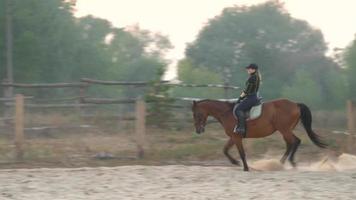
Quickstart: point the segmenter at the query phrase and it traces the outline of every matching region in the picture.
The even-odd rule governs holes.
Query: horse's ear
[[[194,100],[193,99],[192,108],[193,109],[195,109],[197,104],[198,103]]]

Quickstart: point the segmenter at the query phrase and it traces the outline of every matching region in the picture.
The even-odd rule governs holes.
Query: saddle
[[[245,112],[246,120],[252,120],[256,119],[261,116],[262,112],[262,107],[263,105],[262,98],[259,98],[257,104],[253,106],[250,110]],[[235,116],[235,111],[233,112]],[[236,115],[235,117],[237,118]]]
[[[249,112],[248,110],[245,114],[246,116],[246,120],[252,120],[256,119],[261,116],[262,112],[262,107],[263,103],[260,103],[256,105],[251,108]]]

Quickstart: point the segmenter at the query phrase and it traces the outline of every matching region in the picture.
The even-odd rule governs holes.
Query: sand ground
[[[0,200],[10,199],[21,200],[79,200],[83,199],[90,200],[137,199],[253,199],[332,199],[352,200],[356,199],[356,170],[354,164],[353,156],[345,156],[337,162],[326,160],[296,169],[292,169],[280,165],[274,160],[256,161],[251,166],[262,171],[243,172],[240,167],[226,166],[187,166],[181,165],[147,166],[138,165],[113,167],[83,168],[75,168],[69,169],[61,168],[47,169],[43,168],[35,169],[16,169],[0,170]]]

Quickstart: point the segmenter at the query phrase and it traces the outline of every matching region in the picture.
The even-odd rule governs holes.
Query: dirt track
[[[356,171],[335,171],[331,172],[299,171],[293,170],[256,172],[242,172],[240,168],[224,166],[192,166],[173,165],[169,166],[125,166],[110,168],[88,168],[66,169],[38,169],[0,170],[0,199],[28,199],[35,200],[64,199],[73,200],[84,199],[89,200],[94,199],[98,200],[127,199],[241,199],[347,199],[356,199]]]

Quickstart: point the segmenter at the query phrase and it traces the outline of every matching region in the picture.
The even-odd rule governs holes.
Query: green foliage
[[[284,95],[282,92],[283,88],[294,84],[292,79],[299,70],[307,70],[311,75],[316,84],[315,89],[320,91],[309,95],[319,94],[322,99],[320,103],[325,107],[329,106],[328,100],[335,95],[334,88],[341,88],[337,85],[331,85],[329,81],[325,79],[331,73],[336,76],[340,76],[336,80],[342,79],[341,75],[336,73],[339,69],[336,63],[325,57],[326,45],[321,31],[313,28],[307,22],[292,18],[288,12],[284,9],[283,5],[277,1],[270,1],[263,4],[249,7],[236,6],[224,9],[222,14],[210,20],[199,34],[197,40],[190,44],[187,49],[186,54],[187,58],[191,60],[195,68],[207,69],[224,77],[228,78],[231,84],[243,86],[246,79],[244,66],[252,62],[259,64],[263,78],[263,83],[261,86],[261,94],[266,99],[278,98]],[[228,69],[231,73],[231,78],[227,77],[224,69]],[[332,82],[338,84],[334,79]]]
[[[187,59],[179,62],[178,67],[178,75],[181,81],[185,83],[192,84],[223,84],[223,80],[220,74],[215,73],[208,69],[203,67],[198,67],[194,66],[191,60]],[[177,88],[179,87],[173,89],[173,96],[180,97],[186,97],[207,98],[224,98],[224,93],[222,89],[212,88]]]
[[[282,95],[291,99],[297,102],[302,102],[314,107],[316,107],[320,106],[321,100],[322,102],[321,95],[321,91],[319,86],[315,81],[311,75],[311,74],[304,70],[299,70],[296,74],[293,81],[291,86],[285,86],[282,90]]]
[[[120,30],[115,30],[113,33],[113,37],[110,43],[108,48],[111,53],[112,60],[112,64],[114,67],[110,69],[110,73],[113,79],[118,79],[124,81],[146,81],[159,80],[162,75],[161,70],[165,71],[166,63],[161,57],[156,57],[156,55],[146,52],[146,48],[154,43],[155,39],[150,36],[147,31],[141,30],[137,28],[131,32]],[[123,88],[123,93],[126,97],[130,97],[143,96],[147,89],[148,88],[137,88],[133,90],[132,88]],[[167,47],[163,47],[159,50],[165,51]]]
[[[146,81],[158,79],[156,71],[165,67],[166,63],[162,58],[166,51],[172,47],[168,39],[162,35],[143,30],[138,27],[128,30],[114,28],[109,21],[89,16],[78,18],[73,17],[73,1],[55,0],[11,0],[10,9],[13,20],[14,60],[14,81],[19,82],[39,83],[62,82],[70,82],[77,81],[83,77],[108,80]],[[146,91],[141,89],[107,88],[95,88],[88,92],[109,97],[124,95],[131,97],[142,95]],[[5,38],[5,0],[0,0],[0,38]],[[0,79],[3,80],[5,76],[5,62],[4,55],[5,49],[4,40],[0,40]],[[45,94],[38,91],[39,95],[49,95],[59,90],[52,90]]]
[[[161,84],[161,79],[157,79],[153,81],[152,80],[149,92],[146,93],[145,100],[149,105],[148,108],[148,116],[147,120],[148,124],[153,125],[154,125],[161,128],[165,128],[169,127],[168,123],[175,118],[173,118],[173,112],[170,106],[172,106],[174,102],[174,98],[171,98],[169,90],[170,90],[170,87],[166,85]],[[161,77],[165,73],[164,72],[163,68],[160,68],[157,72],[158,76],[156,77]]]
[[[318,79],[316,79],[310,71],[304,70],[299,70],[292,79],[292,83],[283,87],[282,90],[282,96],[300,102],[306,103],[306,104],[318,109],[335,109],[344,107],[346,94],[345,85],[346,85],[340,71],[334,71],[320,72],[320,76],[322,76],[323,80],[327,80],[323,84],[317,83]],[[330,96],[326,97],[321,94],[325,90],[331,90],[327,92]]]
[[[96,74],[98,70],[93,71],[93,65],[102,67],[109,66],[110,62],[104,61],[109,59],[100,56],[101,49],[93,48],[95,41],[91,42],[90,39],[85,37],[84,31],[89,32],[91,30],[82,30],[79,21],[73,16],[72,9],[72,4],[66,1],[58,0],[49,1],[43,0],[29,0],[27,1],[15,0],[11,1],[10,8],[13,23],[14,69],[14,80],[18,82],[57,82],[70,81],[74,79],[78,79],[79,74],[85,76],[92,74]],[[3,28],[5,21],[1,20],[0,25]],[[2,37],[5,31],[0,31]],[[6,52],[3,47],[0,52]]]
[[[323,95],[323,97],[322,106],[325,109],[337,109],[344,108],[347,96],[347,82],[346,77],[344,71],[340,69],[335,69],[337,70],[332,70],[321,73],[321,75],[324,81],[322,84],[322,91],[325,90],[327,91],[323,92],[329,95],[327,96]]]

